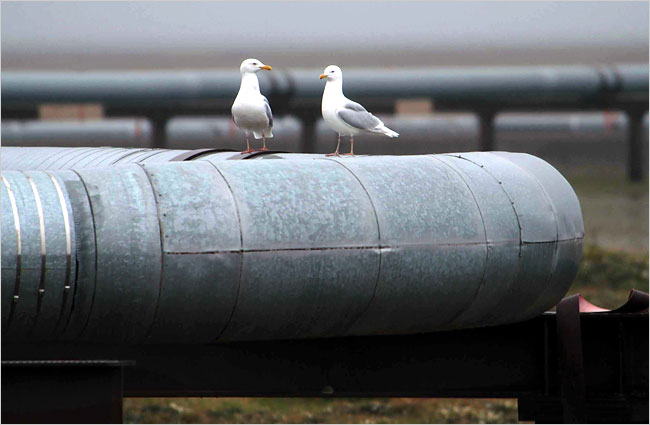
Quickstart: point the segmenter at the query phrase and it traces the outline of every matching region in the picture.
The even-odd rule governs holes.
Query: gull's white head
[[[338,80],[342,79],[342,72],[340,68],[338,66],[334,65],[329,65],[331,66],[326,67],[322,74],[320,75],[320,79],[328,78],[326,79],[329,81]]]
[[[256,73],[262,70],[269,70],[273,69],[270,66],[266,65],[259,60],[252,58],[244,60],[241,64],[240,69],[240,73]]]

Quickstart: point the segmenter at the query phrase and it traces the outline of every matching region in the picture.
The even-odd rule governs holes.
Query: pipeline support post
[[[316,136],[317,138],[316,126],[317,114],[306,114],[300,116],[302,126],[301,137],[301,147],[302,153],[316,153]]]
[[[494,122],[496,111],[492,110],[479,110],[477,113],[479,120],[479,138],[478,142],[480,151],[491,151],[495,149],[495,135]]]
[[[628,139],[628,178],[633,181],[638,181],[642,179],[643,175],[643,162],[647,159],[642,156],[643,148],[643,134],[642,130],[644,110],[642,109],[634,109],[626,111],[628,119],[628,131],[627,135]]]
[[[170,117],[166,115],[156,115],[149,117],[151,123],[152,129],[152,143],[154,148],[166,148],[166,128]]]

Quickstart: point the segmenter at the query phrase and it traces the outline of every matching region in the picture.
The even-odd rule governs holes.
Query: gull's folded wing
[[[356,128],[369,131],[383,123],[380,120],[367,111],[363,106],[355,102],[348,102],[343,109],[337,110],[337,116],[343,120],[347,124]]]

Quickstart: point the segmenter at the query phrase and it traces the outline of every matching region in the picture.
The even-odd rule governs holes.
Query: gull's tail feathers
[[[395,138],[399,136],[399,133],[396,132],[390,129],[383,124],[380,124],[380,125],[372,129],[373,132],[380,133],[392,138]]]
[[[266,139],[267,138],[272,138],[274,137],[271,128],[268,129],[264,131]],[[262,132],[259,132],[253,131],[253,135],[255,139],[261,139],[262,137]]]

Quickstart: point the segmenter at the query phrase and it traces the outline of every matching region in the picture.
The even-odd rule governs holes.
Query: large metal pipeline
[[[579,202],[569,183],[548,163],[527,154],[478,152],[458,154],[386,157],[325,158],[319,155],[276,154],[264,157],[291,160],[223,161],[223,155],[207,155],[195,161],[134,163],[109,167],[51,171],[2,171],[2,320],[4,341],[73,340],[120,343],[229,341],[410,333],[509,323],[530,318],[555,305],[569,288],[581,256],[583,225]]]

